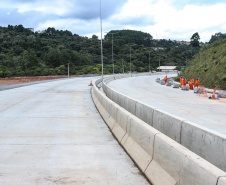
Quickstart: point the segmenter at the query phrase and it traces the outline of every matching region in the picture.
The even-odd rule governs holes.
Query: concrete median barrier
[[[124,108],[132,114],[136,116],[148,124],[152,126],[158,130],[189,149],[215,165],[226,172],[226,166],[225,161],[222,160],[226,158],[225,150],[226,146],[225,141],[226,143],[226,139],[224,136],[218,135],[204,128],[197,126],[195,126],[195,131],[191,133],[196,135],[191,137],[188,130],[186,132],[185,127],[182,133],[182,122],[184,120],[175,116],[154,108],[138,101],[128,97],[113,90],[106,85],[109,92],[114,92],[115,99],[116,103]],[[202,136],[206,133],[211,133],[216,138],[212,141],[205,142]],[[183,126],[188,123],[187,128],[190,128],[188,122],[184,122]],[[183,142],[181,142],[181,134],[183,137]],[[196,125],[195,123],[191,123],[191,125]],[[214,155],[218,149],[220,151],[215,154]],[[203,133],[202,135],[199,134]]]
[[[135,115],[136,111],[136,101],[128,97],[125,97],[124,95],[125,107],[124,108],[132,114]]]
[[[122,140],[126,133],[128,122],[128,114],[126,110],[121,108],[122,107],[119,107],[117,113],[117,117],[116,121],[117,120],[115,125],[112,129],[112,131],[115,136],[120,143],[121,143]]]
[[[177,185],[175,184],[192,185],[212,185],[217,183],[218,177],[226,173],[217,168],[210,163],[204,160],[184,147],[162,134],[157,134],[155,138],[153,159],[145,172],[149,179],[151,183],[158,185],[163,184],[172,184]],[[158,172],[159,176],[157,179],[154,175]]]
[[[160,133],[160,132],[152,128],[148,125],[139,119],[132,115],[130,115],[130,120],[129,124],[127,128],[127,134],[123,140],[122,144],[125,149],[132,158],[136,163],[141,170],[143,173],[147,167],[151,161],[151,159],[152,161],[154,140],[155,134]]]
[[[157,185],[172,184],[177,185],[181,184],[186,185],[217,185],[215,184],[225,185],[226,179],[226,173],[201,157],[201,154],[216,152],[213,161],[218,159],[224,169],[225,151],[225,139],[220,140],[220,136],[210,133],[194,124],[183,120],[160,110],[154,109],[150,109],[146,105],[136,101],[118,93],[117,101],[120,101],[121,97],[124,99],[124,109],[111,100],[95,86],[92,87],[92,97],[100,113],[111,130],[117,139],[152,184]],[[153,119],[153,127],[147,124],[142,119]],[[200,155],[198,155],[188,149],[194,150],[198,150],[197,153],[201,151]],[[153,111],[153,116],[149,117],[150,110]],[[180,142],[187,147],[186,148],[178,143]],[[203,157],[209,157],[208,154]]]
[[[173,84],[173,88],[179,88],[180,87],[180,83],[178,83],[174,82]]]
[[[105,120],[111,130],[115,125],[116,123],[116,121],[118,109],[119,106],[112,106],[112,103],[114,102],[108,102],[107,105],[107,113],[105,114],[109,114],[109,117]]]
[[[218,181],[217,185],[226,185],[226,176],[222,177],[220,177]]]
[[[118,93],[117,95],[117,99],[118,105],[124,108],[125,106],[124,96]]]
[[[166,84],[164,80],[161,80],[160,83],[161,85],[165,85]]]
[[[218,167],[219,168],[225,171],[226,171],[226,137],[217,133],[213,133],[213,132],[191,122],[185,121],[182,123],[181,138],[181,144],[198,155],[207,160]]]
[[[136,109],[135,116],[139,118],[143,121],[152,126],[153,126],[153,116],[155,108],[144,104],[140,102],[137,101],[136,104]]]
[[[189,90],[189,86],[187,85],[182,85],[181,90],[185,90],[188,91]]]
[[[175,116],[163,111],[156,109],[153,114],[153,127],[177,142],[180,143],[181,137],[181,128],[183,120]]]

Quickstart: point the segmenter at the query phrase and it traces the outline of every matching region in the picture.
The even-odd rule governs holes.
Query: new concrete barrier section
[[[210,130],[202,128],[202,127],[191,122],[185,121],[183,121],[181,129],[181,144],[192,151],[206,159],[213,164],[222,169],[225,171],[226,167],[226,140],[223,136],[218,133],[214,133]]]
[[[143,121],[152,126],[158,130],[184,146],[193,152],[215,165],[222,170],[226,171],[226,137],[222,135],[213,132],[209,130],[194,123],[189,122],[166,112],[162,111],[138,101],[128,97],[127,96],[117,92],[109,87],[104,83],[103,84],[107,90],[105,92],[108,97],[119,105],[124,108],[132,114],[139,118]],[[114,98],[113,100],[112,94],[114,94]],[[123,77],[128,77],[127,75]]]
[[[226,179],[226,173],[187,149],[143,121],[109,99],[95,85],[92,89],[92,97],[100,113],[115,136],[120,143],[150,181],[154,185],[215,185],[225,185]],[[160,116],[163,112],[158,112],[155,116]],[[140,108],[143,105],[136,105]],[[153,110],[157,112],[159,110]],[[140,115],[141,118],[144,115]]]

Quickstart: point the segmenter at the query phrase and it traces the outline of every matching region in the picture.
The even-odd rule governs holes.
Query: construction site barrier
[[[226,173],[178,143],[143,121],[108,98],[107,98],[105,94],[99,90],[97,86],[101,81],[98,79],[92,89],[92,97],[96,106],[109,128],[123,147],[153,185],[159,185],[194,185],[225,185]]]
[[[139,118],[143,121],[152,126],[172,139],[176,141],[198,155],[216,166],[222,170],[226,171],[226,136],[223,135],[210,130],[197,124],[190,122],[163,111],[155,108],[115,91],[106,85],[105,80],[103,84],[104,91],[109,98],[132,114]],[[129,77],[127,76],[123,76],[124,78]],[[117,76],[114,78],[117,79]],[[122,76],[119,77],[122,78]]]

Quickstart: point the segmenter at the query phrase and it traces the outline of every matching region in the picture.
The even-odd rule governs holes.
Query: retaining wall
[[[216,133],[206,128],[185,120],[181,118],[168,113],[145,104],[120,93],[108,87],[106,82],[117,79],[117,75],[113,78],[109,79],[105,79],[103,84],[104,92],[106,93],[107,97],[140,119],[169,137],[187,148],[216,166],[222,170],[226,171],[226,138],[223,134]],[[123,76],[118,77],[120,78],[129,76],[128,75]]]
[[[92,97],[95,104],[106,123],[119,142],[146,176],[152,184],[157,185],[225,185],[226,173],[197,155],[178,143],[143,121],[111,100],[95,86],[102,81],[98,79],[92,89]]]

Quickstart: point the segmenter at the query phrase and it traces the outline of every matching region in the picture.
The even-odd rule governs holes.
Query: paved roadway
[[[111,81],[108,85],[117,91],[140,101],[162,110],[166,111],[182,118],[186,120],[191,121],[205,127],[222,134],[226,135],[226,101],[222,100],[210,100],[206,97],[199,96],[191,91],[185,91],[156,83],[154,79],[159,78],[163,79],[165,75],[153,75],[151,76],[135,77],[127,78]],[[176,76],[171,74],[167,77],[171,77]]]
[[[111,185],[135,184],[144,185],[149,184],[141,173],[117,142],[100,116],[92,101],[90,91],[89,78],[73,78],[32,85],[3,91],[0,92],[0,184],[9,185],[21,184],[19,185],[32,184],[48,185],[51,184],[102,185],[113,184]]]

